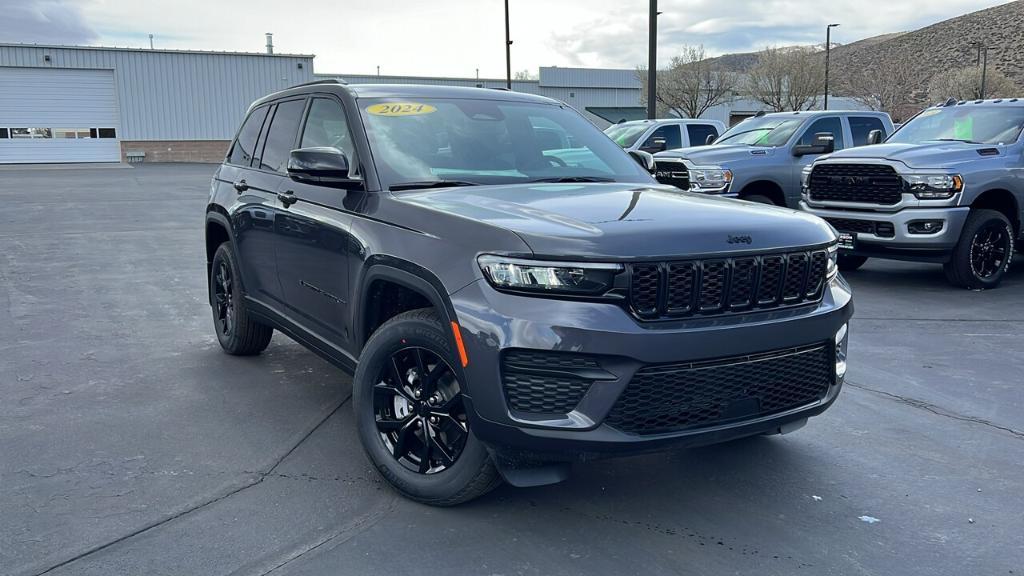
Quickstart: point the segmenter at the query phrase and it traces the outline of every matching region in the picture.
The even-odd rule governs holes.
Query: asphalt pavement
[[[369,467],[352,427],[350,377],[279,334],[259,358],[236,358],[219,351],[206,298],[202,217],[213,165],[139,165],[131,169],[4,170],[0,175],[0,575],[204,574],[532,574],[981,575],[1024,574],[1024,351],[1024,256],[1014,265],[1014,273],[997,291],[969,292],[947,286],[939,266],[875,261],[846,276],[856,290],[848,382],[835,406],[796,433],[677,452],[581,464],[563,484],[533,489],[501,488],[481,499],[453,509],[430,508],[398,498]]]

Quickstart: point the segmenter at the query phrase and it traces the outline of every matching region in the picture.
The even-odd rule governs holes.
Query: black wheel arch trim
[[[204,228],[204,241],[207,233],[208,228],[211,223],[219,225],[226,231],[230,242],[234,247],[235,241],[234,230],[226,213],[222,207],[216,204],[211,204],[207,206],[206,218]],[[206,262],[208,295],[211,305],[213,304],[209,286],[212,270],[212,256],[208,256]],[[243,273],[239,265],[239,281],[242,286],[242,293],[245,294],[245,285]]]

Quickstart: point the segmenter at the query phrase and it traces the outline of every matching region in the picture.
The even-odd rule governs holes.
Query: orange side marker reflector
[[[452,321],[451,326],[457,347],[462,367],[466,367],[468,364],[468,357],[464,345],[459,325],[456,322]]]

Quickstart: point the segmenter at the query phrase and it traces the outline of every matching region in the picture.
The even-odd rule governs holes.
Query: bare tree
[[[738,74],[722,67],[707,57],[703,46],[684,46],[679,55],[673,57],[668,68],[658,72],[656,98],[659,109],[683,117],[698,118],[710,108],[729,101],[738,87]],[[646,70],[642,67],[637,70],[641,79],[642,93],[641,97],[643,102],[647,102]]]
[[[941,72],[933,77],[928,85],[928,96],[933,101],[941,101],[951,97],[961,100],[971,100],[981,98],[981,81],[982,71],[980,67],[974,66],[968,66],[948,72]],[[1020,89],[1011,79],[992,67],[988,67],[985,76],[985,98],[991,98],[1010,97],[1017,96]]]
[[[800,110],[810,109],[814,106],[823,90],[823,54],[814,47],[798,47],[784,48],[768,47],[759,54],[757,62],[748,73],[745,92],[753,99],[763,103],[775,111]]]
[[[513,79],[521,81],[534,80],[536,79],[534,75],[527,69],[522,69],[524,70],[516,71],[513,75]]]
[[[879,60],[874,65],[853,70],[845,70],[837,80],[837,91],[857,101],[873,110],[885,111],[897,122],[912,115],[920,106],[925,96],[923,89],[927,84],[927,72],[907,55],[900,55],[895,57]]]

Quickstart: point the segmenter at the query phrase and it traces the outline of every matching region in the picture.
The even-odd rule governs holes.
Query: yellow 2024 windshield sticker
[[[436,108],[428,104],[413,102],[394,102],[390,103],[382,103],[371,105],[365,109],[370,114],[378,116],[406,116],[427,114],[436,112]]]

